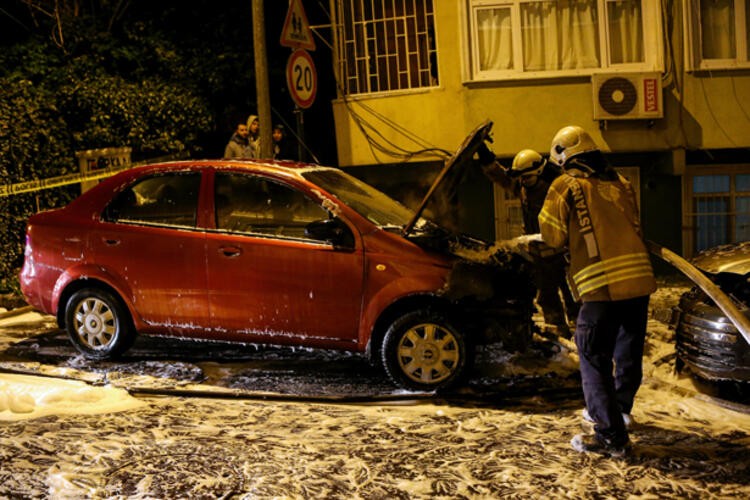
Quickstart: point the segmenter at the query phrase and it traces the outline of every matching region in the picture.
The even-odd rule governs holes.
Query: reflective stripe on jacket
[[[575,177],[566,173],[553,182],[539,216],[540,230],[544,241],[549,245],[556,248],[568,246],[570,254],[570,274],[578,295],[584,301],[603,301],[622,300],[650,294],[656,287],[648,252],[641,237],[635,195],[629,182],[621,176],[608,180],[595,177]]]

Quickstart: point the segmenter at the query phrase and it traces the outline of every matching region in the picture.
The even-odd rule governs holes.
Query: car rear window
[[[183,172],[151,176],[141,179],[118,194],[106,208],[102,218],[108,222],[176,227],[183,228],[192,228],[196,227],[198,197],[200,186],[200,174],[193,172]]]

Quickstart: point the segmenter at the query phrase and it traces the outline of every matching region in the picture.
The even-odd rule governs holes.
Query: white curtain
[[[615,64],[643,62],[644,58],[641,0],[621,0],[607,3],[608,9],[607,13],[609,29],[610,45],[610,63]]]
[[[545,0],[520,2],[521,34],[523,71],[546,71],[597,68],[602,66],[598,23],[597,0]],[[607,7],[606,17],[608,23],[610,63],[616,64],[644,62],[645,58],[642,0],[615,0],[606,3]],[[490,8],[479,8],[475,10],[478,41],[478,62],[480,71],[521,69],[513,61],[513,42],[510,6]],[[705,4],[731,4],[731,0],[695,0]],[[715,8],[708,9],[714,15]]]
[[[513,69],[513,56],[511,18],[510,8],[477,9],[476,16],[479,50],[479,71],[494,70],[502,70]]]
[[[557,1],[531,2],[521,4],[521,23],[524,52],[524,71],[558,70],[600,67],[599,54],[599,44],[596,0],[559,0]]]
[[[700,0],[700,18],[702,46],[702,59],[736,59],[735,33],[734,0]]]

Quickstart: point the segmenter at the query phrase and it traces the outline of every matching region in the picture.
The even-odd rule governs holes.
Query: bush
[[[252,64],[249,30],[249,9],[231,1],[200,0],[189,6],[155,3],[129,8],[127,2],[75,2],[68,0],[50,3],[49,16],[21,6],[0,12],[0,32],[9,26],[25,25],[28,30],[0,45],[0,183],[4,185],[53,177],[78,171],[75,151],[112,147],[130,146],[134,162],[179,152],[202,155],[205,149],[220,151],[231,131],[218,126],[212,110],[224,117],[235,108],[242,117],[250,113],[251,105]],[[0,252],[0,293],[17,290],[17,276],[22,260],[25,221],[33,212],[64,205],[80,192],[77,185],[0,198]]]
[[[200,136],[213,127],[213,119],[204,102],[189,90],[176,83],[169,83],[154,78],[132,83],[117,75],[98,74],[80,79],[72,77],[59,90],[60,107],[67,123],[76,150],[128,146],[141,157],[152,157],[189,150],[194,153],[199,150]]]
[[[14,81],[0,78],[0,181],[3,185],[55,176],[71,172],[73,165],[73,152],[66,126],[57,108],[55,95],[26,80]],[[72,197],[71,189],[55,189],[0,198],[0,251],[4,256],[0,264],[0,291],[8,291],[15,288],[16,274],[22,262],[25,222],[29,215],[37,211],[67,203]]]
[[[183,86],[156,78],[133,82],[116,75],[109,75],[102,71],[83,71],[88,64],[69,65],[52,80],[36,84],[15,75],[0,80],[0,183],[9,184],[53,177],[78,171],[74,151],[108,147],[131,146],[135,160],[179,152],[199,150],[199,136],[212,128],[213,119],[202,99]],[[22,262],[25,221],[31,213],[67,204],[79,191],[75,185],[0,198],[0,249],[4,256],[0,264],[0,293],[15,288],[16,276]]]

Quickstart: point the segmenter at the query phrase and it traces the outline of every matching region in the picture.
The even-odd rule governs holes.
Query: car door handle
[[[239,256],[242,252],[242,249],[238,247],[232,246],[223,246],[219,248],[219,252],[223,254],[225,256],[230,258]]]
[[[116,246],[120,244],[122,242],[118,239],[110,238],[102,238],[103,241],[106,245],[111,246]]]

